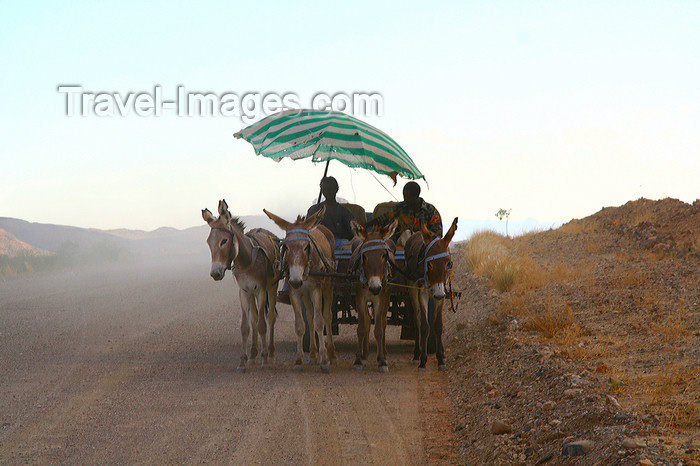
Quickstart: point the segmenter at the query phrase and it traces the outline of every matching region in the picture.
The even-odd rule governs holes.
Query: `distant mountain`
[[[52,252],[57,252],[68,245],[72,248],[82,251],[103,247],[120,250],[139,255],[151,256],[188,254],[209,256],[209,250],[205,242],[210,230],[202,220],[202,225],[180,230],[169,227],[162,227],[152,231],[120,229],[102,230],[30,222],[12,218],[0,217],[0,228],[13,238],[13,246],[9,246],[10,239],[0,239],[0,251],[7,242],[7,249],[18,250],[29,247]],[[454,241],[466,240],[474,232],[487,229],[505,233],[505,221],[489,220],[460,219]],[[532,219],[522,221],[508,221],[508,233],[512,236],[535,230],[546,230],[560,226],[563,222],[542,222]],[[285,233],[264,215],[240,216],[247,229],[264,228],[281,238]],[[449,227],[449,223],[444,226],[445,232]]]
[[[37,255],[35,256],[50,254],[48,251],[36,248],[17,238],[12,234],[3,229],[0,228],[0,255],[6,255],[13,257],[22,254]]]
[[[106,230],[90,229],[90,231],[94,231],[106,233],[125,239],[134,240],[138,240],[157,237],[165,237],[178,234],[179,230],[169,227],[162,227],[152,231],[137,230],[119,229]]]
[[[4,217],[0,217],[0,227],[13,235],[20,240],[36,248],[56,252],[67,243],[72,243],[79,248],[90,247],[102,243],[114,243],[118,245],[123,244],[126,240],[104,232],[75,227],[49,224],[33,223],[18,219]]]
[[[202,225],[181,230],[169,227],[162,227],[152,231],[120,229],[108,230],[91,229],[51,224],[33,223],[14,218],[0,217],[0,228],[7,236],[0,236],[0,252],[6,244],[8,250],[35,249],[39,255],[42,250],[56,252],[67,247],[81,251],[107,246],[139,255],[149,256],[195,254],[209,257],[209,250],[205,242],[210,230],[202,220]],[[247,229],[258,228],[266,228],[279,237],[284,234],[267,216],[257,215],[240,217]]]

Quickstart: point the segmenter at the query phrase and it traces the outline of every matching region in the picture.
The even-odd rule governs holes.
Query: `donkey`
[[[368,302],[372,302],[375,324],[374,332],[377,345],[377,359],[380,372],[385,373],[389,371],[386,359],[386,337],[387,314],[390,301],[390,291],[388,285],[391,269],[391,263],[394,257],[396,246],[390,238],[393,234],[398,224],[398,220],[394,220],[393,224],[383,227],[376,226],[369,232],[354,220],[351,225],[354,234],[359,240],[354,248],[350,262],[352,272],[359,269],[360,279],[355,288],[356,294],[356,306],[358,317],[357,337],[358,341],[358,350],[354,364],[355,369],[363,369],[363,360],[367,360],[369,351],[369,334],[371,320],[368,309]]]
[[[282,248],[282,265],[288,275],[291,303],[295,313],[295,329],[297,336],[297,356],[294,368],[295,372],[303,370],[303,336],[306,329],[302,313],[305,306],[309,324],[315,331],[318,338],[318,353],[321,372],[330,371],[330,362],[336,362],[337,358],[332,338],[332,322],[331,309],[333,294],[333,284],[330,277],[314,275],[309,272],[333,272],[335,267],[334,248],[335,241],[333,233],[321,224],[325,211],[325,205],[319,211],[305,219],[300,216],[293,222],[289,222],[263,208],[264,213],[276,224],[286,232]],[[316,362],[317,353],[316,340],[313,336],[310,340],[310,358],[312,363]],[[324,337],[324,326],[327,333]]]
[[[239,287],[239,295],[242,311],[241,325],[242,345],[242,354],[237,371],[244,372],[249,358],[254,361],[258,352],[258,333],[261,339],[262,349],[262,367],[266,368],[270,360],[274,360],[274,328],[276,317],[277,286],[279,279],[276,264],[280,261],[279,239],[269,231],[259,228],[253,229],[244,234],[245,225],[238,218],[231,215],[225,200],[220,200],[218,207],[219,217],[215,218],[208,209],[202,210],[202,216],[211,229],[207,241],[212,257],[210,276],[217,281],[222,280],[227,270],[231,269]],[[252,327],[252,343],[249,355],[247,349],[247,340]],[[269,345],[267,341],[267,329],[269,325]]]
[[[409,291],[414,310],[416,327],[416,339],[414,349],[414,361],[419,360],[419,370],[425,370],[427,359],[427,341],[430,327],[436,338],[436,353],[439,370],[446,370],[444,347],[442,341],[442,330],[443,324],[442,313],[445,295],[445,283],[447,279],[448,269],[451,265],[449,249],[449,245],[457,228],[458,219],[456,217],[443,238],[428,230],[425,224],[421,222],[420,232],[416,232],[406,241],[405,248],[407,270],[416,277]],[[431,294],[435,303],[432,323],[428,321],[428,305]]]

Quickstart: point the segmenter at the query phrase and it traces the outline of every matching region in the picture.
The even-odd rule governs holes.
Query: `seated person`
[[[442,222],[441,217],[437,209],[432,205],[424,201],[420,196],[421,188],[416,182],[410,181],[404,186],[403,191],[404,201],[395,204],[389,212],[385,214],[373,219],[367,224],[367,229],[374,225],[385,226],[395,219],[399,219],[399,224],[392,238],[396,242],[402,232],[408,229],[414,232],[420,230],[420,221],[424,222],[429,230],[442,237]]]
[[[321,191],[325,199],[323,202],[311,206],[308,210],[306,216],[312,215],[325,205],[326,209],[324,217],[321,223],[329,229],[335,236],[335,248],[338,249],[345,243],[353,238],[353,234],[350,222],[355,218],[349,209],[337,202],[336,197],[339,188],[337,181],[334,177],[329,176],[323,178],[320,183]]]

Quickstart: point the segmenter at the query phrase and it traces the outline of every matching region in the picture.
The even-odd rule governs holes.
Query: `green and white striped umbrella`
[[[408,155],[393,139],[380,130],[356,118],[341,112],[291,109],[274,114],[234,134],[235,138],[242,138],[252,144],[257,154],[279,161],[284,158],[298,159],[310,157],[316,162],[327,161],[335,159],[349,166],[373,170],[391,177],[395,183],[397,174],[410,179],[425,178]]]

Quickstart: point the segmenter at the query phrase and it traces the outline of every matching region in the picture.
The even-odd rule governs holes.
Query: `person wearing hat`
[[[421,189],[417,182],[410,181],[403,187],[403,194],[404,200],[392,206],[391,210],[385,214],[373,219],[369,222],[367,226],[375,225],[387,225],[395,219],[399,219],[399,224],[393,237],[396,241],[401,233],[407,229],[414,232],[420,230],[420,223],[424,222],[429,230],[442,237],[443,229],[441,217],[437,209],[420,197]]]

